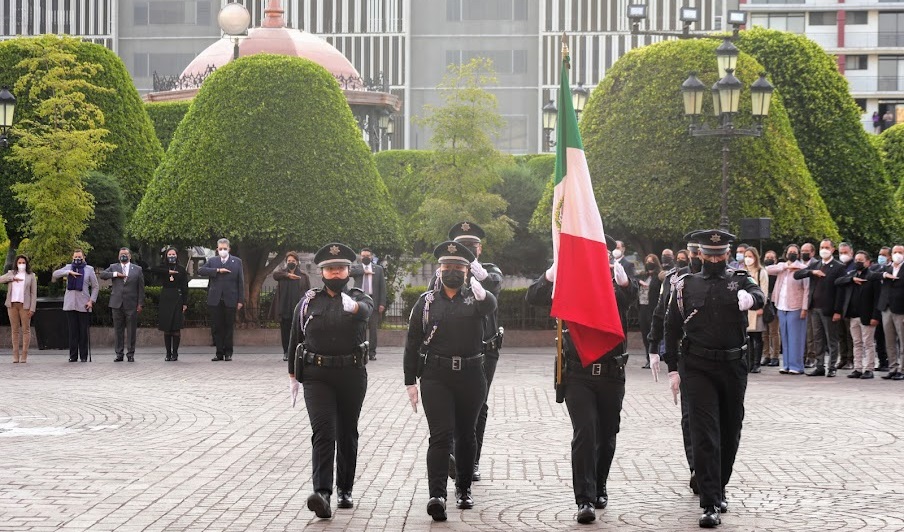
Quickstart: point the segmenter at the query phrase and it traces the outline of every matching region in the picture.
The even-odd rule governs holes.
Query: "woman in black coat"
[[[159,300],[158,315],[158,329],[164,332],[164,341],[166,349],[165,361],[176,361],[178,357],[178,351],[182,329],[184,324],[184,314],[187,309],[188,299],[188,275],[185,268],[178,264],[178,254],[176,248],[168,247],[165,253],[164,263],[151,269],[162,276],[162,287]]]
[[[654,254],[648,254],[644,260],[644,270],[636,276],[638,283],[638,302],[639,326],[647,357],[647,361],[643,368],[649,368],[649,353],[658,352],[659,346],[650,346],[648,336],[651,328],[653,311],[657,305],[662,284],[659,277],[661,269],[659,258]]]

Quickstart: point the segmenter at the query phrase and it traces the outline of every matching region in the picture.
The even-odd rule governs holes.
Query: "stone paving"
[[[285,365],[272,348],[240,348],[232,363],[210,363],[210,348],[186,348],[177,363],[165,363],[157,350],[139,350],[136,363],[113,363],[111,350],[97,350],[93,364],[68,364],[64,353],[33,351],[27,365],[11,365],[8,349],[0,353],[0,531],[88,530],[92,531],[439,530],[697,530],[698,504],[688,488],[678,419],[665,376],[655,385],[638,355],[629,362],[627,389],[618,449],[609,484],[610,504],[592,525],[575,524],[569,460],[570,424],[564,405],[555,404],[551,387],[551,353],[544,349],[505,349],[492,387],[491,414],[482,463],[484,480],[474,485],[475,510],[461,511],[450,507],[448,523],[433,523],[425,512],[427,425],[422,412],[412,413],[402,383],[400,348],[385,350],[369,368],[369,388],[360,423],[361,440],[354,510],[336,510],[331,520],[317,520],[304,504],[310,489],[310,429],[302,401],[292,410],[288,395]],[[904,459],[904,383],[879,380],[834,379],[781,376],[773,367],[751,377],[741,449],[728,493],[731,509],[720,531],[829,530],[904,531],[904,488],[898,476]]]

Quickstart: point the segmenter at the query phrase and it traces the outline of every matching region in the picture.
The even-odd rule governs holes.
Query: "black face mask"
[[[714,262],[704,261],[702,268],[703,273],[707,275],[712,275],[721,273],[725,271],[726,267],[726,262],[727,261],[723,260],[718,262]]]
[[[177,257],[173,256],[171,257],[167,257],[167,262],[170,264],[176,264],[177,260]]]
[[[287,265],[287,269],[290,271],[292,271],[296,269],[297,264],[294,262],[288,262]]]
[[[808,262],[811,258],[811,254],[807,252],[805,252],[801,254],[801,259],[806,262],[807,260]]]
[[[465,277],[465,273],[458,270],[441,271],[441,280],[444,286],[454,290],[461,288],[464,283]]]
[[[794,253],[790,253],[792,254],[788,254],[787,257],[788,261],[793,262],[797,261],[798,259],[798,254]]]
[[[864,262],[857,261],[855,266],[856,270],[860,271],[865,269],[866,267]]]
[[[770,266],[774,264],[775,264],[775,260],[771,259],[767,259],[764,261],[764,265],[766,266]]]
[[[702,259],[698,258],[699,257],[695,257],[691,259],[690,263],[690,267],[693,272],[698,272],[701,270],[703,262]]]
[[[688,266],[688,261],[684,260],[678,260],[677,262],[676,260],[676,265],[680,268],[684,268]]]
[[[662,256],[661,259],[661,263],[664,265],[669,265],[673,263],[673,258],[670,256]]]
[[[645,264],[645,269],[648,271],[653,271],[657,268],[656,267],[655,263],[650,262]]]
[[[361,259],[361,263],[365,265],[370,265],[372,262],[372,258],[368,257],[366,257]]]
[[[123,263],[127,263],[129,260],[129,256],[125,255],[120,255],[119,258],[120,262]]]
[[[324,286],[333,292],[337,293],[341,292],[348,282],[349,278],[347,277],[343,279],[336,278],[332,279],[327,279],[322,277],[322,279]]]
[[[72,264],[77,267],[84,265],[84,260],[82,259],[73,259]]]

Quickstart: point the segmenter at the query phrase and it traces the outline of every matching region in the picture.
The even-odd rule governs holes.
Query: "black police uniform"
[[[719,508],[724,508],[724,489],[730,478],[739,443],[744,411],[744,398],[747,382],[746,338],[747,314],[738,307],[738,290],[746,290],[753,299],[752,311],[761,309],[765,301],[764,293],[745,271],[727,268],[723,260],[716,268],[705,262],[702,272],[683,277],[673,291],[665,318],[665,356],[670,372],[678,370],[687,398],[695,469],[700,492],[700,505],[707,510],[701,518],[701,526],[708,515],[713,527],[718,523]],[[726,254],[733,235],[720,231],[702,231],[694,234],[705,254],[714,255],[723,247]]]
[[[329,499],[332,492],[334,456],[336,467],[336,484],[341,504],[351,505],[351,493],[355,477],[358,441],[358,421],[367,388],[367,360],[366,339],[368,320],[373,310],[373,300],[358,288],[347,289],[347,285],[342,290],[359,304],[355,314],[343,311],[341,292],[331,295],[325,288],[309,290],[296,307],[289,342],[288,370],[303,386],[304,398],[312,430],[312,459],[314,499],[319,495],[324,499],[317,504],[326,504],[326,514],[318,517],[328,517]],[[315,255],[315,263],[323,266],[324,250],[338,249],[340,257],[350,255],[349,265],[355,257],[354,251],[341,244],[328,244]]]
[[[625,344],[621,343],[586,367],[581,362],[568,333],[567,322],[563,324],[563,343],[565,363],[563,382],[565,389],[564,398],[573,426],[573,436],[571,448],[573,483],[576,503],[580,506],[591,504],[603,509],[608,502],[607,481],[616,448],[616,438],[620,428],[620,414],[625,393],[625,366],[628,357],[625,351]],[[553,283],[542,276],[528,288],[526,299],[529,304],[549,307],[552,303]],[[620,316],[622,318],[636,295],[636,280],[630,279],[627,288],[615,284],[615,294]]]
[[[444,520],[445,500],[447,496],[447,474],[450,443],[455,432],[456,490],[460,500],[466,495],[469,500],[476,449],[475,427],[480,410],[485,401],[487,386],[483,368],[485,357],[482,352],[486,317],[496,309],[496,297],[487,290],[484,300],[478,300],[466,282],[453,296],[449,297],[442,286],[422,294],[414,306],[410,318],[404,357],[404,379],[406,385],[413,385],[420,375],[421,396],[430,431],[429,445],[427,455],[428,482],[431,504],[442,498]],[[433,252],[442,263],[445,257],[460,256],[459,264],[467,264],[474,260],[473,254],[458,242],[444,242]]]

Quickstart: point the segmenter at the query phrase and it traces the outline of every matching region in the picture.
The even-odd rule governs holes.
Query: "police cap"
[[[696,241],[700,246],[701,250],[704,255],[722,255],[729,252],[730,245],[737,237],[724,231],[712,229],[714,230],[703,230],[694,232],[691,236],[691,240]]]
[[[334,242],[324,246],[317,251],[314,257],[314,262],[318,267],[322,268],[330,266],[350,266],[356,258],[354,250],[345,244]]]
[[[696,230],[688,233],[682,238],[687,244],[687,249],[691,252],[695,253],[700,251],[700,244],[693,239],[693,235],[697,232]]]
[[[468,221],[464,221],[454,225],[450,230],[448,236],[450,240],[466,242],[480,242],[485,236],[485,232],[478,224]]]
[[[446,263],[468,265],[476,259],[473,254],[462,242],[450,241],[446,241],[436,247],[433,254],[440,264]]]

